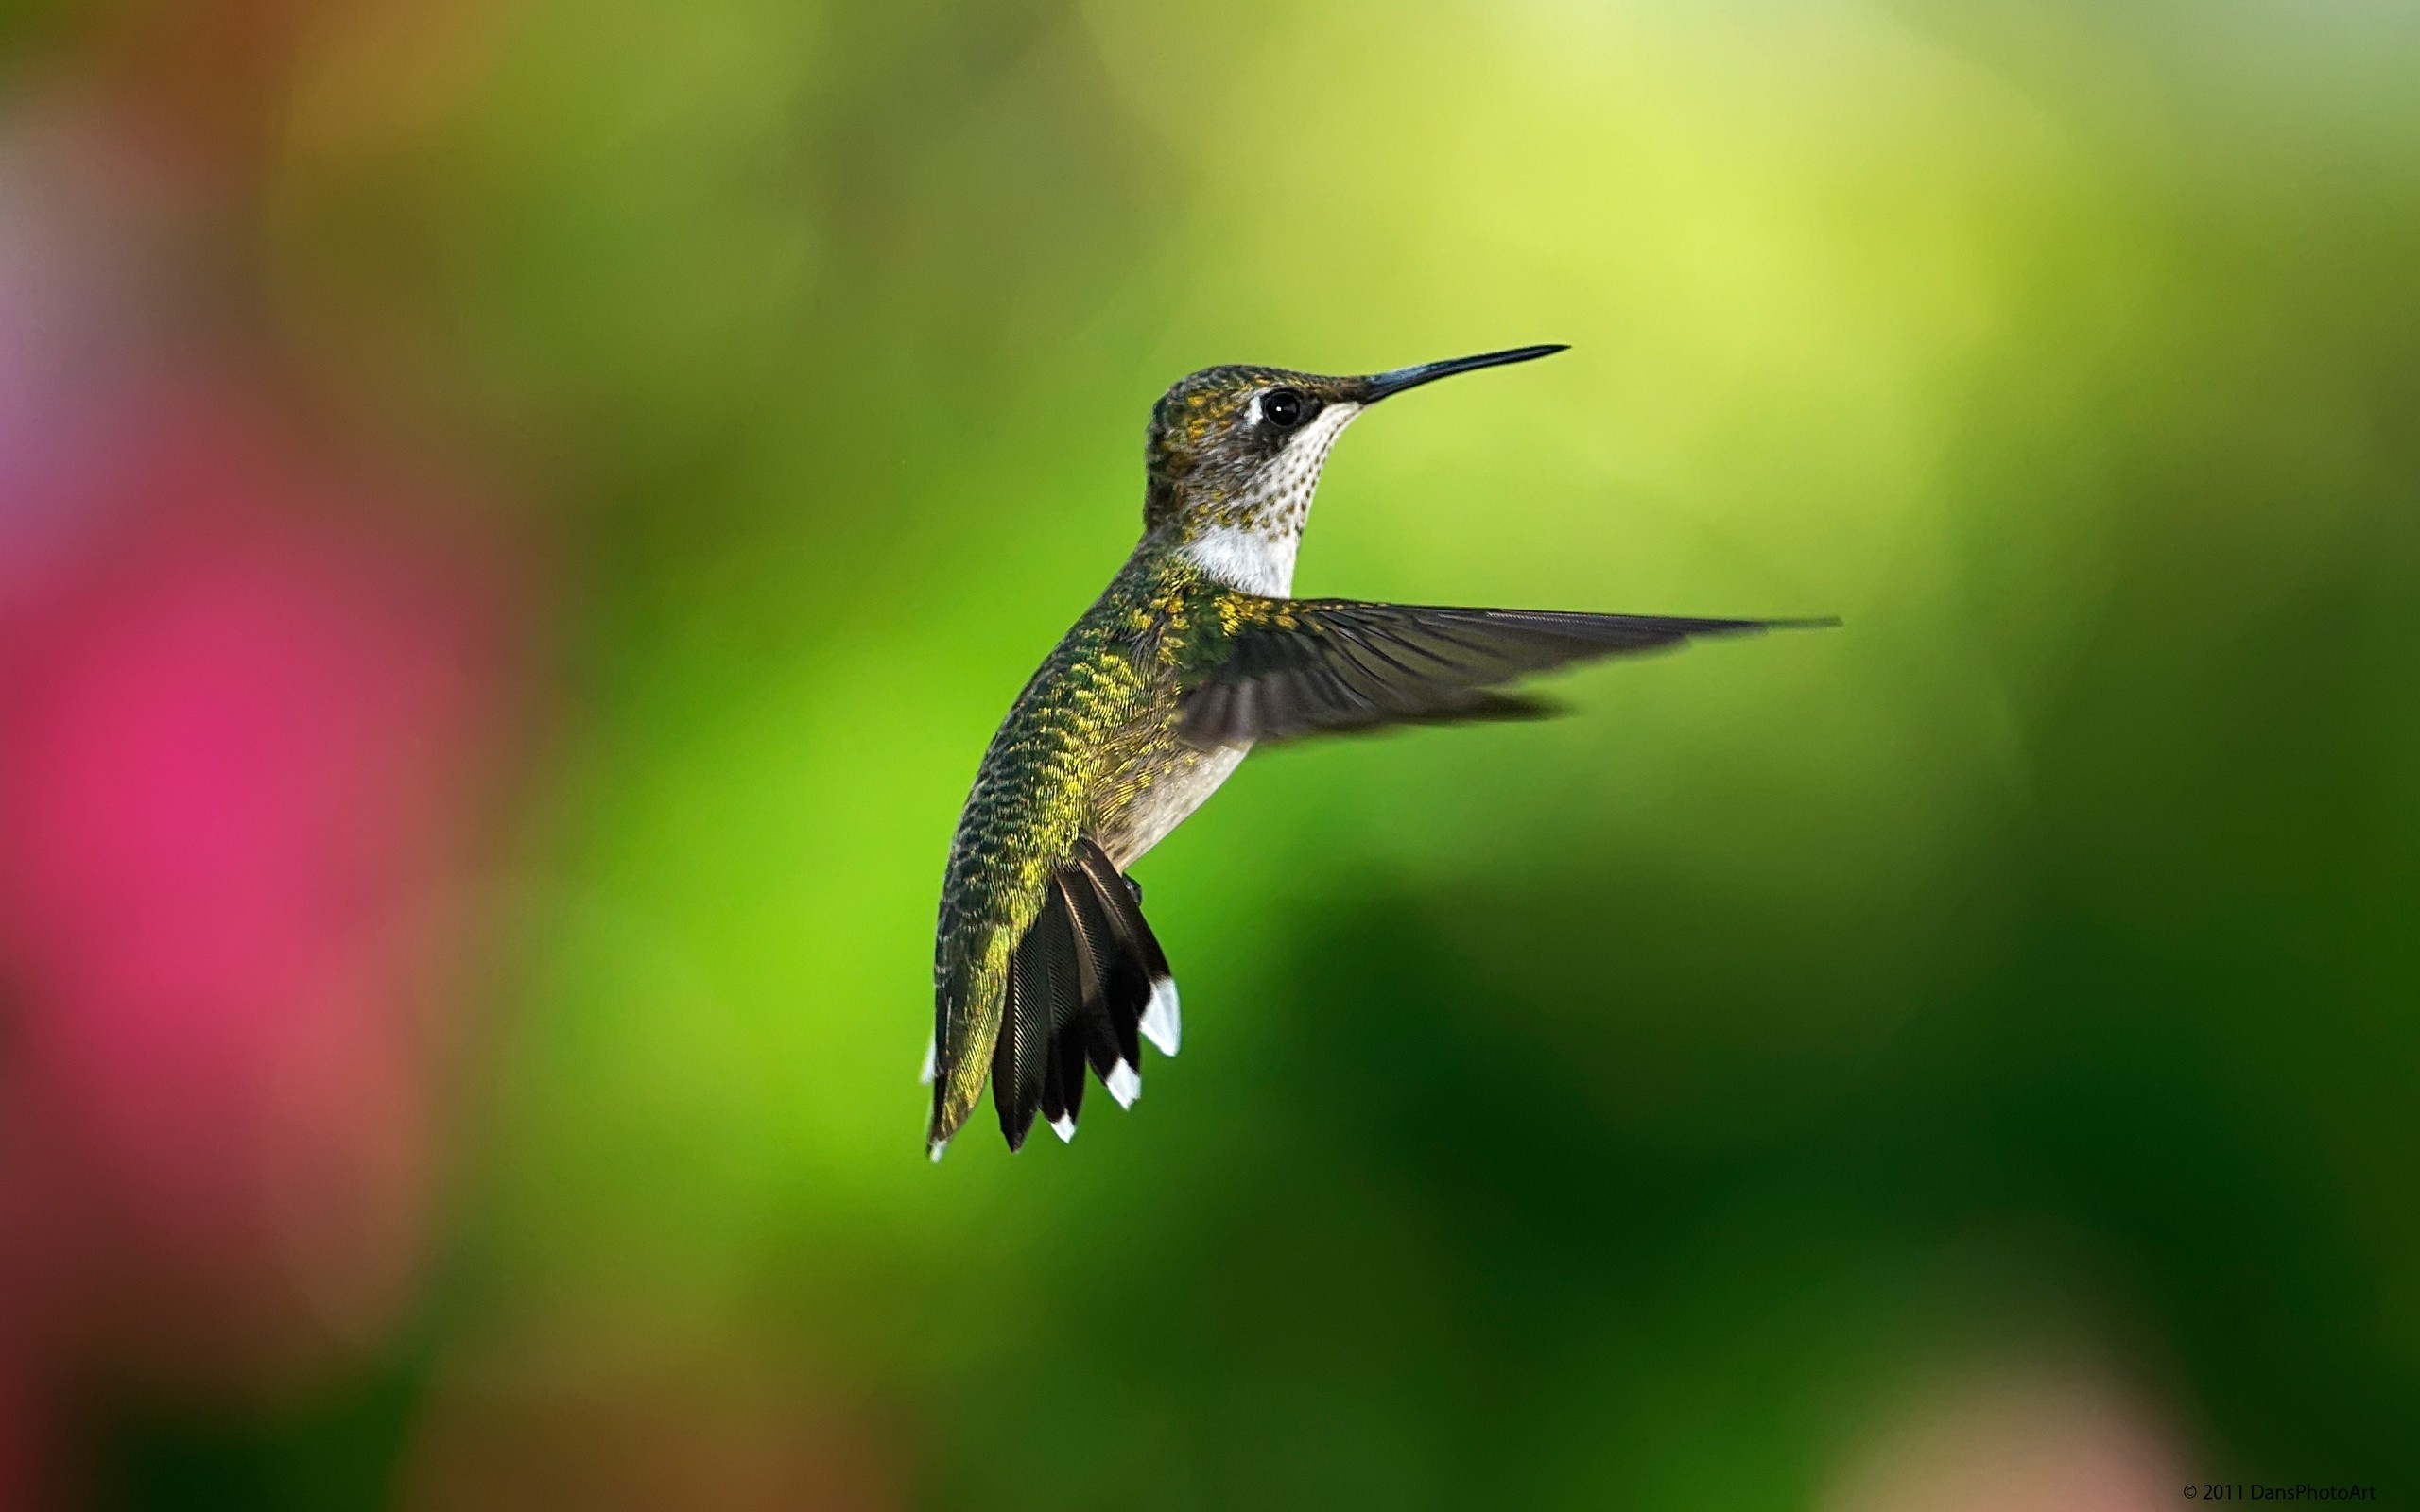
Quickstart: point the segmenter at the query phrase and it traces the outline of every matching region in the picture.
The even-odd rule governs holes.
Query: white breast
[[[1232,747],[1205,752],[1190,757],[1186,764],[1165,772],[1119,814],[1114,832],[1098,836],[1113,864],[1122,870],[1152,848],[1212,795],[1244,759],[1249,747]]]

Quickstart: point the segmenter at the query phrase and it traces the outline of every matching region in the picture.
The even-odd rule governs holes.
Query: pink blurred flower
[[[268,1364],[338,1341],[372,1340],[406,1299],[426,1240],[437,1143],[435,1075],[447,1035],[438,987],[460,899],[465,837],[499,697],[496,616],[468,558],[358,511],[372,488],[306,475],[243,421],[220,412],[159,423],[111,485],[119,516],[143,523],[13,616],[0,665],[0,977],[14,984],[20,1116],[41,1122],[29,1143],[73,1169],[26,1178],[58,1197],[32,1226],[36,1245],[103,1250],[34,1269],[74,1276],[124,1350],[187,1363]]]
[[[421,49],[399,85],[379,66],[435,11],[475,43],[483,3],[365,8],[345,0],[212,1],[97,15],[0,106],[0,1511],[29,1503],[78,1468],[54,1430],[112,1372],[252,1388],[307,1381],[382,1344],[424,1272],[446,1154],[448,1069],[467,1023],[477,834],[502,765],[516,625],[493,532],[460,528],[451,490],[376,449],[307,442],[296,416],[314,412],[243,274],[263,188],[310,112],[389,145],[459,92],[476,47]],[[297,60],[349,37],[335,81],[296,82]]]
[[[1828,1512],[1927,1512],[1950,1506],[1977,1512],[2025,1512],[2052,1507],[2080,1512],[2152,1512],[2179,1505],[2179,1490],[2190,1478],[2164,1414],[2146,1398],[2095,1370],[2026,1362],[1976,1368],[1931,1383],[1932,1389],[1899,1402],[1843,1468],[1818,1504]]]

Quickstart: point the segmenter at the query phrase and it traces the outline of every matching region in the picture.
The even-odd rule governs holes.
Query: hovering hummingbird
[[[1499,685],[1565,663],[1674,645],[1694,637],[1833,623],[1408,606],[1289,596],[1299,541],[1325,455],[1347,424],[1375,403],[1447,375],[1548,356],[1564,346],[1537,345],[1342,378],[1252,365],[1210,367],[1177,383],[1155,404],[1147,435],[1144,537],[1124,566],[1024,686],[985,753],[952,842],[938,918],[935,1027],[924,1077],[934,1089],[927,1146],[935,1161],[971,1114],[988,1077],[1008,1146],[1020,1148],[1038,1112],[1063,1141],[1073,1138],[1090,1068],[1122,1107],[1140,1094],[1141,1039],[1174,1057],[1181,1037],[1177,986],[1126,869],[1200,806],[1256,745],[1386,726],[1539,717],[1550,707]]]

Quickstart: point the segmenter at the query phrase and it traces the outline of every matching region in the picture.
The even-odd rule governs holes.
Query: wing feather
[[[1723,619],[1394,605],[1345,600],[1281,600],[1236,596],[1233,628],[1189,677],[1179,731],[1189,744],[1207,748],[1403,724],[1538,717],[1552,708],[1537,698],[1495,690],[1523,676],[1597,658],[1662,650],[1699,638],[1830,625],[1836,621]]]

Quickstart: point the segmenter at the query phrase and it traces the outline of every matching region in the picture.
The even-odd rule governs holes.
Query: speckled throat
[[[1363,411],[1361,404],[1342,402],[1326,405],[1237,492],[1201,500],[1184,512],[1176,532],[1179,551],[1215,582],[1251,593],[1274,597],[1290,594],[1298,548],[1326,456],[1345,427]]]

